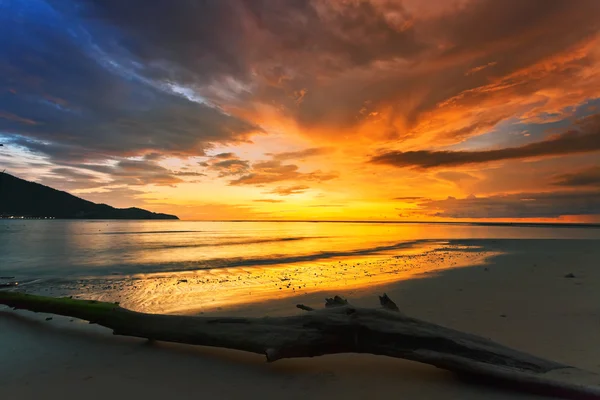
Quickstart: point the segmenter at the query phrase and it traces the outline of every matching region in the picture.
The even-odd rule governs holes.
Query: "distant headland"
[[[105,204],[98,204],[80,198],[63,191],[58,190],[36,183],[21,179],[3,172],[0,175],[0,218],[39,219],[120,219],[143,220],[178,220],[178,216],[160,213],[156,213],[135,207],[123,209],[115,208]]]

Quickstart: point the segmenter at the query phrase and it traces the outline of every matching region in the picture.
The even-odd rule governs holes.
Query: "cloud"
[[[311,55],[320,58],[326,54],[335,59],[332,64],[345,59],[345,65],[363,65],[383,57],[409,56],[419,52],[422,46],[416,41],[413,30],[408,27],[401,29],[370,1],[333,4],[323,1],[307,1],[291,2],[283,0],[238,2],[234,1],[223,1],[207,3],[181,2],[174,4],[148,3],[142,0],[134,0],[126,2],[89,0],[80,8],[84,17],[101,18],[124,31],[131,39],[127,49],[149,63],[156,60],[169,60],[154,67],[150,72],[156,76],[203,84],[229,77],[244,82],[252,75],[252,63],[259,62],[259,69],[265,69],[267,60],[271,62],[273,71],[286,54],[294,56],[289,62],[307,64],[300,56]],[[401,6],[393,6],[398,12],[403,13]],[[218,27],[221,34],[213,34]],[[157,26],[156,20],[165,21]]]
[[[177,171],[172,173],[175,174],[173,175],[180,176],[197,177],[206,176],[206,174],[198,172],[190,171]]]
[[[163,186],[175,186],[186,181],[178,177],[194,177],[205,176],[205,174],[193,171],[172,171],[160,165],[153,161],[141,160],[121,159],[120,161],[109,164],[76,164],[77,169],[65,167],[55,168],[52,171],[55,181],[52,181],[61,188],[60,179],[67,179],[73,183],[73,188],[80,188],[127,185],[134,186],[152,185]],[[82,170],[93,171],[103,175],[99,176],[80,171]],[[45,178],[45,182],[50,182],[49,178]]]
[[[586,132],[572,130],[542,141],[532,143],[521,146],[494,150],[468,151],[435,151],[425,150],[404,152],[400,151],[391,151],[380,154],[371,159],[371,163],[390,165],[397,167],[415,167],[425,169],[443,167],[449,167],[514,159],[523,159],[537,157],[543,157],[600,151],[600,114],[593,117],[587,121],[595,123],[590,125],[590,131]]]
[[[600,191],[588,191],[584,192],[523,193],[482,197],[471,196],[461,199],[450,197],[444,200],[433,200],[424,202],[419,205],[422,211],[438,217],[457,218],[554,218],[571,215],[589,215],[600,214]]]
[[[59,167],[51,169],[49,172],[41,176],[37,177],[36,181],[42,184],[59,190],[70,191],[80,189],[97,188],[103,186],[107,183],[107,180],[102,178],[97,175],[86,172],[79,169]]]
[[[317,147],[313,148],[309,148],[302,150],[298,151],[277,153],[273,154],[269,153],[266,155],[270,155],[274,160],[282,161],[293,160],[297,159],[300,160],[310,157],[313,157],[330,153],[332,152],[332,149],[327,147]]]
[[[28,130],[16,123],[10,126],[15,132],[42,140],[66,143],[103,154],[135,155],[145,151],[162,151],[174,154],[201,154],[215,143],[237,143],[260,131],[261,109],[274,109],[279,117],[292,121],[307,135],[360,136],[372,140],[417,137],[426,129],[431,135],[459,141],[511,116],[521,117],[535,108],[538,113],[557,107],[550,97],[575,104],[596,93],[600,83],[589,69],[595,53],[578,54],[578,47],[598,34],[600,4],[594,0],[579,0],[577,8],[560,1],[485,0],[449,6],[439,1],[416,6],[416,2],[368,1],[331,2],[324,0],[298,1],[241,1],[150,3],[144,0],[85,0],[78,2],[32,0],[37,7],[15,6],[14,15],[1,33],[16,39],[4,45],[8,62],[0,70],[10,91],[3,92],[0,109],[39,123]],[[480,113],[462,106],[481,105]],[[505,95],[520,98],[510,105]],[[570,95],[551,90],[558,86]],[[463,132],[455,140],[452,132]],[[32,61],[22,54],[34,54]],[[490,122],[477,124],[472,119]],[[478,129],[466,129],[461,123]]]
[[[226,177],[240,175],[247,173],[250,168],[250,162],[246,160],[242,160],[232,153],[222,153],[214,156],[208,161],[199,165],[207,167],[209,169],[218,172],[218,177]]]
[[[298,171],[299,167],[293,164],[283,164],[279,161],[271,160],[252,164],[252,169],[250,173],[230,182],[230,185],[258,185],[290,180],[299,181],[313,181],[320,182],[334,179],[339,176],[335,173],[326,173],[319,170],[305,173]]]
[[[578,118],[598,111],[600,87],[600,1],[579,0],[576,6],[561,0],[429,0],[358,0],[337,2],[326,0],[187,1],[107,0],[16,0],[0,3],[0,35],[11,39],[0,42],[0,135],[19,166],[27,168],[26,158],[43,159],[48,165],[26,173],[81,188],[103,183],[118,185],[178,185],[204,173],[217,179],[210,184],[269,186],[262,190],[316,185],[342,174],[337,192],[375,202],[388,201],[397,193],[428,196],[446,190],[459,197],[470,191],[484,193],[596,189],[593,172],[576,171],[583,165],[596,166],[600,130],[576,124]],[[478,166],[497,161],[494,170],[477,171],[478,182],[456,167]],[[220,201],[249,201],[248,190],[225,190]],[[250,215],[255,207],[240,209],[206,207],[206,211]],[[538,158],[533,172],[533,163],[522,163],[523,174],[513,162],[502,165],[502,161]],[[373,163],[401,167],[392,176]],[[198,161],[197,171],[179,168]],[[397,200],[426,204],[427,198]],[[321,169],[307,168],[313,156]],[[374,153],[371,165],[359,164]],[[95,175],[98,179],[86,179],[76,173]],[[190,201],[184,194],[173,203]],[[298,151],[298,143],[313,143]],[[266,151],[268,161],[256,161]],[[511,133],[527,131],[529,138]]]
[[[391,119],[406,115],[412,120],[446,98],[480,85],[490,76],[503,75],[532,64],[583,40],[599,26],[594,16],[600,8],[595,0],[581,0],[576,8],[559,1],[529,1],[507,0],[499,4],[493,0],[487,0],[446,7],[440,1],[419,7],[405,2],[373,1],[333,2],[319,0],[294,2],[284,0],[239,2],[225,1],[211,3],[179,2],[175,4],[148,3],[144,0],[120,1],[89,0],[80,8],[83,16],[108,22],[127,37],[126,49],[152,67],[146,72],[155,79],[167,79],[199,87],[202,94],[225,100],[252,100],[268,104],[274,101],[303,126],[332,125],[342,127],[357,124],[356,116],[366,99],[375,108],[395,104]],[[297,98],[301,90],[308,93],[298,107]],[[474,70],[486,66],[485,70],[465,76],[465,70]]]
[[[184,181],[176,176],[173,172],[155,163],[145,161],[121,160],[111,169],[110,174],[114,179],[112,184],[142,185],[173,186]]]
[[[224,153],[220,153],[213,156],[213,158],[218,159],[226,160],[231,159],[238,159],[237,155],[234,153],[230,152],[226,152]]]
[[[569,54],[598,30],[598,24],[589,13],[599,11],[600,5],[588,0],[575,9],[559,2],[545,3],[538,1],[525,3],[514,0],[498,4],[492,0],[465,3],[462,7],[444,7],[444,12],[432,11],[443,6],[438,2],[421,7],[410,6],[405,2],[348,2],[332,5],[328,2],[308,1],[303,9],[262,4],[261,17],[262,26],[276,35],[258,36],[274,45],[273,56],[264,59],[259,56],[251,62],[258,76],[244,99],[265,104],[274,104],[310,134],[338,136],[341,130],[346,138],[362,134],[374,140],[422,136],[423,131],[453,141],[451,133],[472,119],[499,121],[526,113],[534,105],[530,97],[560,96],[555,87],[582,94],[575,104],[592,95],[599,85],[593,73],[583,73],[594,60],[592,53],[565,59],[548,68],[529,70],[557,54]],[[312,25],[314,15],[318,26],[311,31],[330,30],[343,39],[352,39],[363,47],[363,56],[355,56],[352,47],[340,41],[329,47],[303,31]],[[298,22],[281,34],[277,20],[286,18]],[[569,88],[563,82],[587,80],[588,88]],[[293,94],[304,88],[309,93],[298,106]],[[390,28],[400,32],[407,42],[385,32]],[[465,72],[483,65],[488,67],[465,77]],[[552,101],[543,101],[540,108],[554,108]],[[504,97],[520,98],[509,105]],[[471,130],[459,139],[482,132]],[[299,40],[288,42],[279,40],[290,36]],[[482,111],[472,112],[473,104],[479,105]],[[491,129],[493,125],[480,124],[481,129]],[[358,8],[362,17],[354,18]]]
[[[266,193],[276,194],[282,196],[287,196],[291,195],[305,192],[308,189],[310,189],[310,187],[305,185],[297,185],[293,186],[285,187],[279,186],[268,192]]]
[[[249,168],[249,162],[245,160],[227,160],[219,162],[212,164],[212,168],[215,169],[220,170],[219,176],[223,177],[224,176],[229,176],[242,174],[247,172]]]
[[[54,168],[50,171],[54,174],[56,174],[66,178],[81,180],[97,180],[98,176],[91,174],[76,169],[70,168],[66,168],[62,167],[60,168]]]
[[[555,176],[553,184],[561,186],[579,187],[594,186],[600,186],[600,166],[596,166],[570,173],[559,174]]]
[[[157,161],[165,157],[164,156],[164,155],[160,153],[155,152],[153,153],[148,153],[144,155],[144,159],[150,161]]]
[[[70,2],[54,3],[53,7],[40,0],[31,2],[11,2],[11,10],[1,25],[0,34],[12,40],[0,43],[0,129],[3,133],[16,136],[21,145],[60,161],[84,161],[105,159],[114,156],[130,156],[148,153],[161,153],[181,156],[201,155],[215,143],[237,143],[247,140],[250,134],[262,131],[256,125],[228,114],[211,104],[193,101],[174,90],[165,82],[157,81],[143,75],[146,68],[138,59],[116,44],[120,39],[120,32],[112,28],[89,25],[78,19],[77,10]]]

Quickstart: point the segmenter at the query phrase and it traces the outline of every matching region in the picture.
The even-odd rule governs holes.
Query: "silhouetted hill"
[[[137,208],[118,209],[104,204],[97,204],[72,195],[66,192],[57,190],[40,184],[24,180],[5,173],[0,173],[0,216],[51,217],[69,219],[178,219],[177,216],[152,212]]]

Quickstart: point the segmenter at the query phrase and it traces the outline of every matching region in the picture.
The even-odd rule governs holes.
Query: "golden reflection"
[[[423,246],[359,257],[330,259],[325,262],[308,262],[289,264],[232,268],[219,268],[167,275],[163,274],[137,275],[122,285],[111,286],[117,290],[103,290],[89,294],[94,298],[114,301],[118,299],[123,306],[140,311],[156,313],[191,313],[215,311],[222,308],[302,296],[324,291],[346,293],[350,290],[371,288],[376,292],[376,286],[413,278],[434,271],[480,264],[495,253],[443,243],[428,243]]]

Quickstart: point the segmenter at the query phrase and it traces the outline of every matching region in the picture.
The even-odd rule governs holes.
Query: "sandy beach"
[[[142,398],[146,399],[247,398],[338,398],[352,399],[383,398],[448,399],[530,399],[543,397],[462,382],[449,373],[429,366],[401,360],[367,355],[340,355],[266,363],[264,357],[235,351],[159,343],[149,344],[144,340],[112,336],[108,330],[68,318],[29,313],[2,308],[0,315],[0,384],[3,399],[107,399]],[[339,287],[250,304],[239,304],[219,309],[217,314],[238,315],[293,314],[297,302],[318,306],[327,295],[343,294],[355,305],[376,306],[376,294],[386,292],[406,314],[453,328],[488,337],[498,342],[539,356],[600,373],[600,270],[598,264],[600,253],[597,240],[461,240],[451,242],[457,246],[475,246],[486,257],[472,257],[469,263],[457,263],[453,267],[402,276],[401,280],[377,282],[377,286]],[[573,273],[574,279],[564,276]]]

